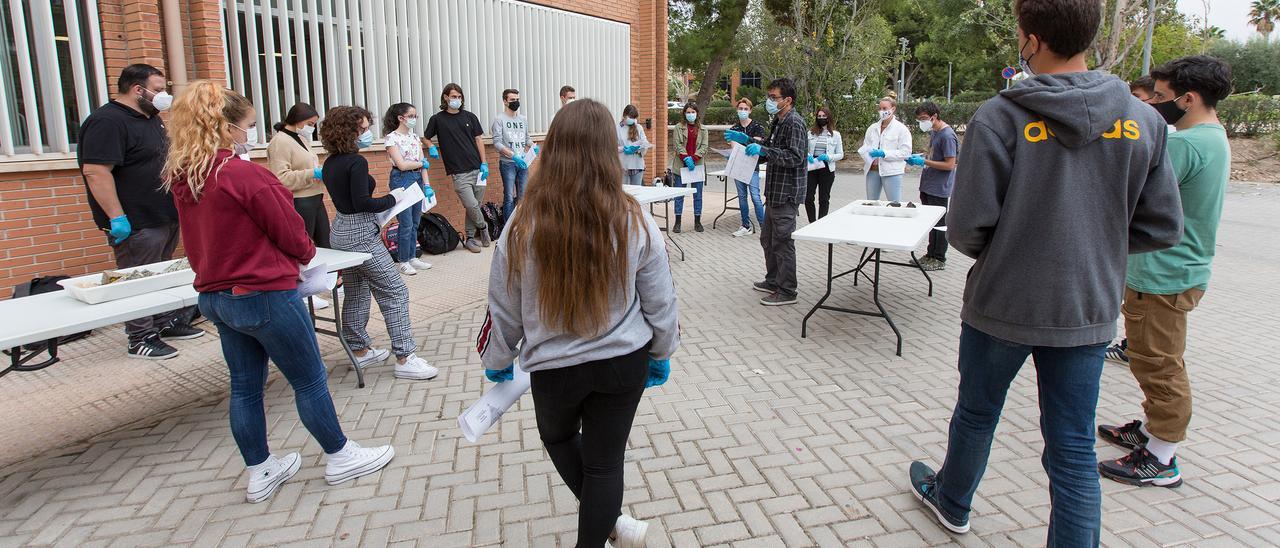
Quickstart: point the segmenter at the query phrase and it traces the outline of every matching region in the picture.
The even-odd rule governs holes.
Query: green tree
[[[1250,92],[1256,90],[1265,95],[1280,95],[1280,65],[1276,62],[1280,57],[1280,43],[1273,43],[1258,39],[1243,44],[1232,41],[1221,41],[1212,46],[1209,53],[1226,61],[1231,67],[1234,80],[1234,87],[1237,92]]]
[[[1263,35],[1264,40],[1269,41],[1270,34],[1275,28],[1276,23],[1280,20],[1280,0],[1254,0],[1251,4],[1251,9],[1249,13],[1249,24],[1255,27],[1259,33]]]
[[[749,4],[749,0],[668,0],[669,26],[669,63],[674,67],[702,73],[696,100],[704,109],[712,96],[726,61],[734,51],[736,38]]]

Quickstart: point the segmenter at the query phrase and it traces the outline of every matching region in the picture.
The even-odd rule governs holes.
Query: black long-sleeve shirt
[[[322,171],[323,181],[338,212],[343,214],[370,213],[382,212],[394,206],[396,201],[395,197],[390,195],[373,198],[372,193],[376,185],[375,181],[369,172],[367,159],[357,153],[332,154],[325,160]]]

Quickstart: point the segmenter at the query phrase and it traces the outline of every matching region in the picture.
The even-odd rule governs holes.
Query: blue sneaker
[[[913,494],[923,503],[930,508],[943,526],[954,533],[961,534],[969,532],[970,525],[967,519],[954,519],[947,515],[941,508],[937,498],[937,487],[934,470],[921,462],[915,461],[910,464],[910,478]]]

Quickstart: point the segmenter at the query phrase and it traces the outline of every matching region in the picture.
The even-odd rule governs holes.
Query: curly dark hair
[[[356,142],[363,131],[360,129],[361,121],[368,120],[372,125],[373,119],[372,114],[365,108],[354,106],[338,106],[328,110],[324,119],[320,124],[319,133],[324,149],[331,154],[356,153],[359,149]]]

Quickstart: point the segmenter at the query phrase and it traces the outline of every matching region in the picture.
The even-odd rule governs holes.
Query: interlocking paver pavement
[[[39,545],[524,546],[573,545],[576,504],[541,449],[528,396],[476,445],[464,441],[456,429],[456,415],[487,386],[471,345],[480,318],[489,255],[458,252],[435,258],[436,268],[409,279],[420,353],[442,369],[441,377],[424,383],[395,380],[388,366],[371,368],[366,389],[358,389],[334,342],[324,339],[335,404],[352,439],[396,445],[398,455],[387,470],[335,488],[323,483],[321,452],[299,423],[287,383],[275,376],[267,394],[270,442],[276,451],[302,451],[305,467],[268,502],[256,506],[243,503],[243,467],[227,426],[226,379],[215,336],[182,343],[183,358],[157,364],[122,359],[121,335],[112,328],[65,349],[66,362],[44,371],[0,379],[4,474],[0,479],[0,545]],[[672,262],[681,301],[683,340],[669,384],[648,392],[638,411],[627,454],[626,511],[651,522],[650,545],[800,546],[1033,545],[1043,544],[1048,510],[1047,480],[1041,468],[1034,370],[1026,368],[1011,390],[986,477],[977,497],[971,535],[955,537],[939,528],[907,491],[906,464],[916,458],[940,462],[957,380],[955,365],[961,291],[968,260],[953,252],[950,268],[935,275],[935,296],[927,298],[920,274],[895,268],[885,274],[883,298],[904,334],[904,357],[896,357],[890,331],[880,320],[822,312],[814,315],[808,339],[799,338],[799,319],[822,292],[824,246],[799,242],[801,305],[763,308],[748,285],[762,275],[762,259],[755,238],[734,239],[736,211],[712,231],[679,235],[689,260]],[[1212,288],[1191,320],[1188,360],[1197,398],[1190,438],[1179,453],[1186,482],[1180,489],[1139,489],[1104,481],[1104,545],[1280,545],[1280,432],[1273,426],[1280,409],[1280,333],[1279,244],[1280,187],[1233,183],[1228,196]],[[1106,366],[1098,421],[1123,422],[1139,412],[1140,392],[1125,367]],[[833,304],[870,307],[869,294],[846,283],[837,283]],[[862,196],[860,177],[842,173],[834,191],[837,204]],[[840,265],[855,262],[856,248],[838,250]],[[719,211],[717,193],[708,192],[707,219]],[[1119,450],[1099,445],[1099,456],[1119,456]],[[373,332],[386,337],[375,316]]]

